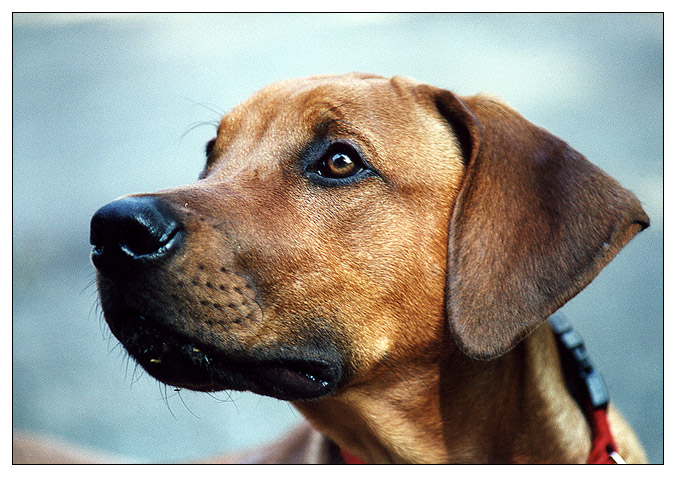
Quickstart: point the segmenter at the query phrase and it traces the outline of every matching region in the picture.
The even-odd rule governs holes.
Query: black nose
[[[154,264],[169,257],[180,248],[184,234],[182,224],[170,207],[161,200],[152,196],[139,196],[120,199],[103,206],[95,213],[91,221],[90,242],[93,246],[92,261],[96,268],[103,274],[111,274],[137,271],[139,267]]]

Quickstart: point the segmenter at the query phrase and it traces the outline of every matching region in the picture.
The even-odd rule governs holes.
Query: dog
[[[102,207],[92,218],[91,237],[101,308],[112,333],[151,376],[171,386],[199,391],[244,390],[292,402],[308,422],[271,447],[235,456],[215,457],[213,461],[260,463],[587,463],[597,446],[594,414],[572,388],[559,331],[546,320],[592,280],[626,243],[650,223],[637,198],[560,139],[532,124],[498,99],[482,95],[465,97],[403,77],[350,74],[281,81],[262,89],[222,118],[215,138],[207,144],[205,166],[196,183],[148,194],[127,196]],[[635,434],[616,409],[603,403],[608,439],[597,452],[605,462],[643,463],[647,459]],[[581,355],[580,342],[568,351]]]

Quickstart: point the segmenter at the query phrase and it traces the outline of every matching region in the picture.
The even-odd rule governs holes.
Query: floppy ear
[[[561,140],[530,123],[505,105],[483,97],[460,98],[447,91],[431,88],[429,92],[437,110],[452,127],[462,148],[467,167],[463,184],[454,206],[449,231],[447,294],[446,300],[448,324],[457,344],[468,356],[479,359],[491,359],[507,352],[586,286],[632,237],[649,225],[649,219],[635,196]]]

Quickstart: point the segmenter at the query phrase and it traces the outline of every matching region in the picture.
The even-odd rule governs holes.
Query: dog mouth
[[[153,377],[169,385],[190,390],[211,392],[225,390],[248,391],[288,401],[305,400],[319,398],[335,390],[341,377],[341,363],[332,357],[320,358],[296,357],[280,351],[266,350],[255,353],[248,353],[246,358],[222,352],[211,346],[162,325],[152,318],[134,309],[126,309],[109,322],[112,331],[130,355]]]

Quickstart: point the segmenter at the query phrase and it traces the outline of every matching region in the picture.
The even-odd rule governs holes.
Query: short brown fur
[[[590,431],[584,416],[564,385],[556,344],[544,320],[587,285],[624,244],[649,223],[637,199],[559,139],[538,128],[498,101],[480,96],[466,98],[404,78],[385,79],[367,74],[282,81],[264,89],[225,116],[200,182],[155,193],[180,213],[188,237],[184,252],[152,276],[154,287],[137,300],[153,307],[170,327],[213,347],[246,355],[251,350],[300,347],[316,330],[345,356],[344,381],[330,396],[293,402],[311,423],[277,445],[252,454],[217,458],[226,462],[310,462],[330,460],[327,438],[369,463],[582,463],[590,450]],[[295,158],[320,130],[334,138],[351,138],[379,173],[349,186],[319,188],[306,180]],[[645,462],[645,454],[631,430],[612,406],[610,420],[622,456],[629,462]],[[104,308],[124,294],[108,278],[98,278]]]

